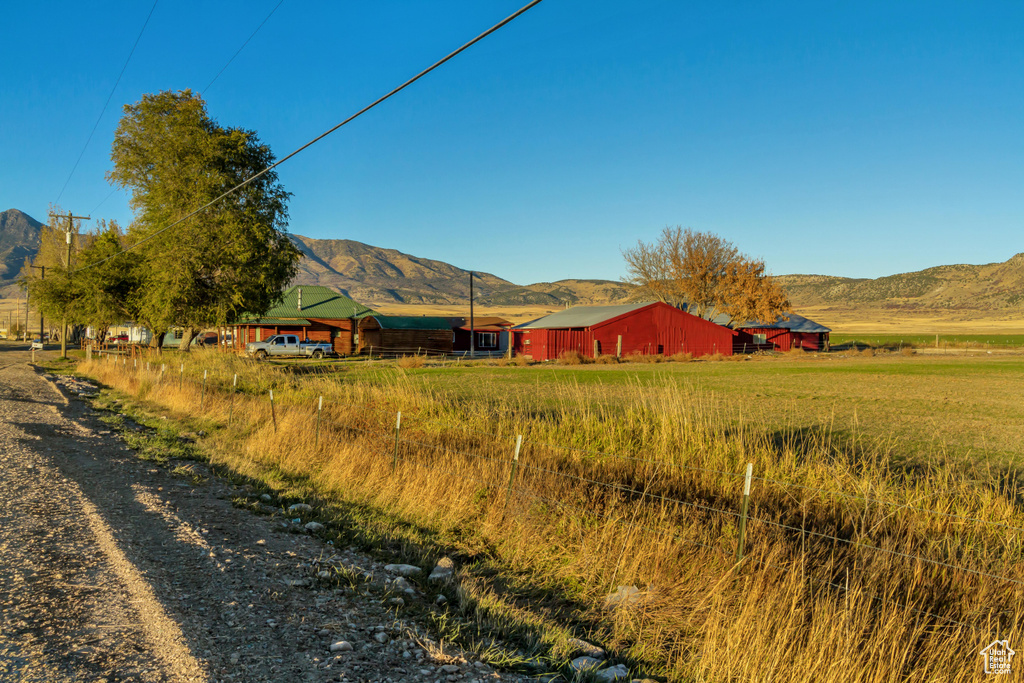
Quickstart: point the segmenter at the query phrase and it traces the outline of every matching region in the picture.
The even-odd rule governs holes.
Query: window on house
[[[755,344],[767,344],[767,334],[763,333],[759,334],[755,333],[756,334],[752,334],[753,340]]]
[[[478,342],[477,346],[482,349],[489,348],[497,348],[497,334],[492,332],[484,332],[482,333],[477,333]]]

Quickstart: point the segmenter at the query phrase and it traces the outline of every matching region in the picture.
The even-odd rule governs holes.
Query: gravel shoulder
[[[376,560],[351,549],[334,548],[279,514],[262,516],[231,503],[249,492],[213,475],[200,464],[190,463],[190,479],[138,458],[87,404],[28,365],[29,353],[5,346],[0,352],[0,558],[0,681],[525,681],[525,676],[497,671],[458,652],[443,651],[430,637],[428,626],[406,616],[396,598],[405,603],[427,599]]]

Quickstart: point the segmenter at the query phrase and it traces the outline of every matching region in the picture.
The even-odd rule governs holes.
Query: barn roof
[[[775,322],[768,324],[757,321],[747,321],[741,324],[734,325],[734,329],[785,329],[799,333],[828,333],[832,330],[807,318],[791,312],[785,314],[786,321],[781,315]]]
[[[447,318],[440,317],[418,316],[389,316],[373,314],[364,317],[371,317],[380,325],[381,329],[428,330],[444,330],[451,331],[451,324]]]
[[[649,306],[651,302],[632,304],[595,306],[577,306],[557,312],[514,328],[518,330],[539,329],[554,329],[590,327],[619,316]]]
[[[297,285],[286,290],[282,296],[282,301],[265,313],[265,317],[261,321],[268,319],[288,320],[284,324],[290,324],[302,318],[333,319],[360,318],[374,313],[374,311],[342,294],[324,286]],[[243,316],[242,322],[252,323],[256,320],[255,316]],[[302,309],[298,309],[298,294],[301,289],[302,295]]]

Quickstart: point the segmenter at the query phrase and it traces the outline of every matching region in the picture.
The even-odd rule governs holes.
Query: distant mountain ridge
[[[410,255],[397,250],[375,247],[351,240],[315,239],[292,234],[292,240],[304,255],[292,284],[320,285],[334,287],[353,299],[370,305],[388,303],[427,304],[441,305],[466,303],[469,298],[469,271],[444,262]],[[489,273],[474,271],[474,300],[485,305],[533,305],[556,306],[618,301],[628,297],[629,287],[617,282],[602,280],[569,280],[520,286]]]
[[[10,209],[0,213],[0,290],[11,284],[18,276],[26,259],[35,255],[39,248],[42,224],[20,210]]]
[[[785,275],[776,278],[789,295],[795,309],[809,306],[874,307],[926,311],[982,310],[991,311],[1024,312],[1024,253],[1019,253],[1006,261],[981,265],[959,264],[938,266],[919,271],[898,274],[872,279],[847,278],[821,275]]]
[[[873,279],[800,274],[777,276],[778,282],[787,290],[796,312],[805,307],[878,308],[929,311],[985,310],[1024,313],[1024,252],[1002,263],[946,265]],[[325,285],[341,291],[355,300],[371,306],[392,303],[446,305],[467,303],[469,296],[469,271],[441,261],[424,258],[347,239],[316,239],[294,234],[290,237],[303,254],[298,273],[292,284]],[[628,284],[606,280],[572,279],[521,286],[489,273],[475,271],[475,300],[482,305],[561,307],[565,305],[617,303],[628,298],[631,288]],[[15,208],[0,213],[0,295],[18,296],[15,282],[25,258],[38,252],[41,223]]]

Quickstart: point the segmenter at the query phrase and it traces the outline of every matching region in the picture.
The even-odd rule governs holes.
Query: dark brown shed
[[[440,317],[388,316],[374,314],[360,319],[358,327],[360,353],[395,356],[421,354],[451,354],[453,349],[453,332],[449,319]]]

